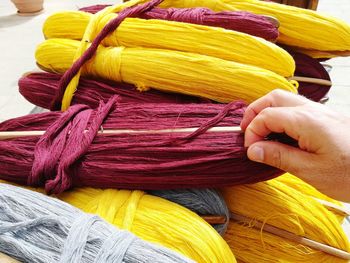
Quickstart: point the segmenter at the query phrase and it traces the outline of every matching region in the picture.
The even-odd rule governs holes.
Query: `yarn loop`
[[[78,105],[70,108],[65,112],[61,116],[57,121],[50,126],[44,135],[40,139],[36,145],[34,153],[34,161],[31,174],[28,179],[29,185],[37,186],[46,178],[45,188],[48,193],[60,193],[71,187],[72,183],[72,177],[75,173],[73,164],[85,154],[101,126],[104,120],[113,109],[117,99],[116,95],[106,103],[101,103],[94,116],[90,121],[93,110],[84,105]],[[87,127],[89,120],[91,125]]]

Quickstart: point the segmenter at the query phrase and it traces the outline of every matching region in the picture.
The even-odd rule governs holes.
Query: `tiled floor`
[[[0,91],[0,121],[10,118],[26,114],[33,108],[33,105],[24,100],[18,92],[17,83],[18,78],[25,72],[32,70],[36,68],[34,57],[35,46],[43,40],[41,29],[43,22],[48,15],[57,10],[74,9],[78,7],[101,3],[115,3],[118,1],[104,0],[45,0],[45,10],[42,14],[32,17],[21,17],[16,14],[16,9],[9,0],[1,0],[0,5],[0,58],[0,78],[1,82]],[[350,80],[348,77],[350,73],[350,58],[337,58],[329,62],[333,67],[331,74],[334,85],[330,93],[330,100],[327,105],[341,112],[350,114],[350,101],[348,95],[350,95]],[[350,0],[320,0],[319,10],[350,22]]]

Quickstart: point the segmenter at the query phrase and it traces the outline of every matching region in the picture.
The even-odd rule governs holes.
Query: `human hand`
[[[343,201],[350,201],[350,118],[341,115],[318,103],[313,102],[301,96],[280,90],[275,90],[249,105],[241,123],[241,127],[245,132],[245,145],[248,149],[248,158],[254,161],[261,162],[281,169],[297,176],[330,197]],[[278,133],[284,133],[298,141],[298,147],[294,147],[277,142],[263,140],[271,132]]]

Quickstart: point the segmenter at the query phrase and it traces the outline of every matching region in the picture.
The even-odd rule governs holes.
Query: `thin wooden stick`
[[[325,206],[329,208],[337,211],[344,214],[345,215],[350,216],[350,209],[345,207],[340,206],[325,200],[319,199],[315,197],[313,197],[316,201]]]
[[[255,228],[275,235],[294,242],[307,246],[314,249],[334,256],[343,259],[350,260],[350,253],[337,248],[332,247],[316,241],[303,237],[297,235],[290,232],[255,220],[250,218],[233,213],[230,213],[230,218],[236,221],[246,223],[253,226]]]
[[[287,79],[291,80],[295,80],[301,82],[317,84],[325,86],[332,86],[332,82],[328,80],[316,78],[306,77],[298,76],[294,76]]]
[[[201,218],[204,219],[207,223],[212,224],[224,224],[226,222],[226,218],[225,216],[209,215],[201,215]]]
[[[127,134],[146,134],[169,133],[189,133],[194,132],[199,128],[177,128],[171,129],[149,130],[139,130],[123,129],[119,129],[121,130],[115,129],[101,130],[97,133],[100,135]],[[12,139],[22,137],[28,137],[39,136],[43,135],[46,131],[2,131],[0,134],[0,140]],[[207,130],[207,132],[241,132],[241,128],[238,126],[228,126],[226,127],[213,127]],[[85,132],[89,132],[86,129]]]

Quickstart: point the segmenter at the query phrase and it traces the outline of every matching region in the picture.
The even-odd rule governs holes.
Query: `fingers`
[[[302,105],[310,101],[309,100],[299,95],[298,95],[282,90],[277,89],[273,91],[255,101],[248,106],[245,112],[242,120],[241,125],[242,130],[246,130],[246,129],[250,123],[260,112],[266,108],[271,107],[290,107]]]
[[[295,174],[299,174],[301,171],[304,172],[308,170],[310,165],[313,163],[313,154],[306,152],[294,147],[277,142],[267,141],[262,141],[253,144],[249,147],[247,152],[248,158],[254,161],[261,162],[288,172]]]
[[[276,107],[274,108],[267,108],[261,111],[251,122],[248,126],[245,131],[244,146],[248,147],[254,143],[260,141],[264,140],[264,138],[272,132],[277,133],[285,133],[293,139],[298,140],[299,138],[298,132],[295,127],[298,127],[295,114],[293,114],[293,108],[283,107]]]

